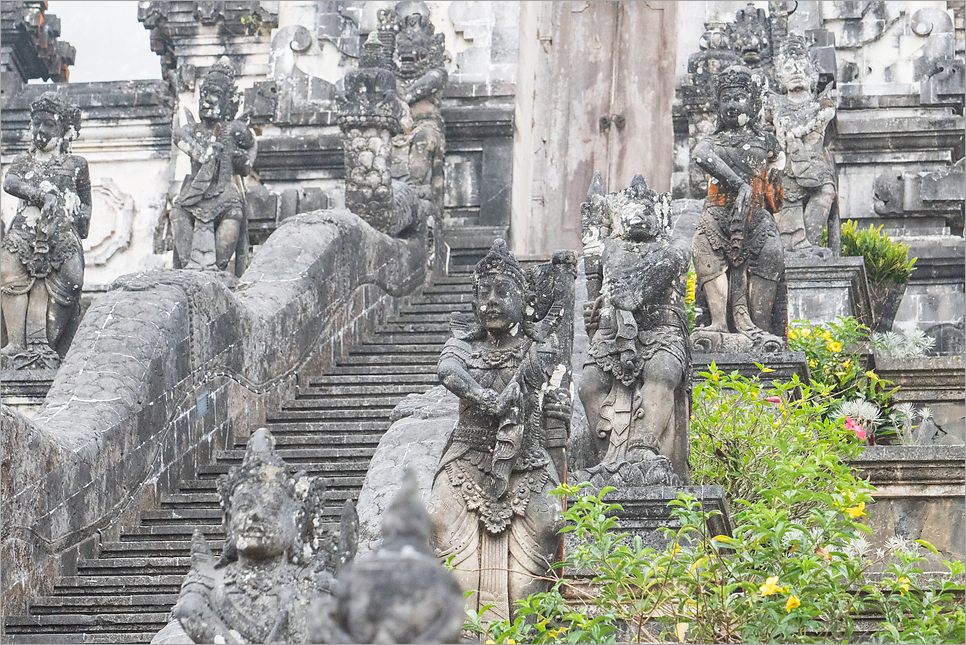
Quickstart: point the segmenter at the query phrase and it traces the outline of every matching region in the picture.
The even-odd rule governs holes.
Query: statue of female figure
[[[785,321],[775,312],[777,290],[784,273],[784,257],[779,231],[773,216],[781,206],[781,173],[784,157],[775,137],[759,129],[758,117],[761,106],[761,91],[758,81],[746,67],[732,66],[717,78],[718,123],[716,132],[700,141],[692,152],[695,162],[711,176],[705,206],[692,242],[693,260],[698,286],[705,292],[711,317],[711,325],[695,331],[691,338],[696,346],[708,351],[747,351],[753,348],[775,350],[782,348]]]
[[[598,465],[576,473],[575,479],[588,480],[598,487],[612,485],[627,486],[666,485],[688,480],[687,415],[686,393],[681,390],[690,366],[687,316],[684,309],[685,277],[690,259],[690,240],[671,237],[671,197],[650,191],[641,175],[636,176],[629,188],[605,196],[601,174],[596,172],[586,202],[582,207],[586,270],[588,274],[588,309],[585,323],[591,339],[588,362],[584,368],[579,392],[594,436],[607,442],[606,454]],[[674,419],[676,403],[685,405]]]
[[[453,335],[441,353],[438,370],[441,383],[460,398],[459,419],[437,468],[428,509],[434,525],[433,545],[438,558],[451,563],[463,591],[476,591],[469,601],[473,608],[494,605],[483,617],[489,621],[509,619],[514,601],[546,588],[545,575],[558,554],[562,522],[560,502],[548,494],[560,481],[549,445],[556,420],[570,418],[569,388],[561,387],[570,363],[566,319],[573,312],[557,303],[548,307],[548,313],[538,324],[535,320],[538,304],[529,279],[502,240],[497,240],[475,271],[474,317],[452,316]],[[573,285],[573,253],[557,253],[554,264]]]
[[[8,343],[3,350],[4,367],[55,369],[67,350],[77,327],[84,274],[84,256],[81,240],[87,237],[91,214],[91,183],[86,159],[70,154],[71,142],[77,138],[81,123],[81,111],[59,94],[48,91],[31,105],[31,143],[28,151],[16,157],[5,175],[4,191],[20,199],[17,212],[0,245],[0,269],[2,273],[2,311]]]
[[[827,225],[836,194],[834,165],[824,143],[826,130],[835,115],[834,101],[827,96],[831,86],[819,96],[815,96],[818,74],[808,55],[804,41],[800,36],[791,35],[783,50],[778,69],[778,79],[788,92],[785,96],[775,95],[772,108],[775,133],[779,144],[786,156],[786,166],[783,177],[783,206],[776,216],[785,251],[815,250],[820,253],[822,233]]]

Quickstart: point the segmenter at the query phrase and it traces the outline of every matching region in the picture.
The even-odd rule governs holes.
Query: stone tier
[[[931,442],[949,444],[962,444],[966,435],[966,406],[964,394],[964,382],[966,375],[963,356],[942,356],[915,358],[889,358],[877,356],[875,362],[877,375],[894,383],[900,388],[893,396],[893,404],[911,403],[918,407],[928,406],[932,412],[932,422],[936,427],[927,439]]]
[[[766,354],[737,353],[733,354],[692,354],[692,383],[701,381],[700,373],[709,371],[712,361],[723,374],[730,374],[735,371],[745,378],[759,377],[764,381],[788,382],[796,374],[802,383],[808,383],[810,379],[805,354],[801,352],[786,352]],[[760,364],[774,371],[763,374],[756,364]]]
[[[867,326],[872,326],[872,311],[863,259],[859,257],[835,257],[827,259],[797,257],[789,253],[785,259],[786,275],[788,287],[788,320],[807,320],[814,323],[831,322],[840,316],[853,316]]]
[[[0,399],[3,405],[15,408],[20,413],[30,417],[43,402],[56,374],[56,370],[3,370],[0,374]]]

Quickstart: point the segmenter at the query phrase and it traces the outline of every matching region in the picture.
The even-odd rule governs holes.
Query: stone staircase
[[[278,452],[290,466],[323,476],[328,480],[325,514],[337,523],[345,499],[357,500],[371,458],[383,433],[390,427],[389,411],[408,394],[425,392],[437,383],[435,370],[440,350],[449,334],[448,321],[451,311],[471,311],[472,276],[465,265],[415,294],[410,303],[364,342],[349,349],[333,368],[320,375],[307,377],[307,386],[299,387],[298,395],[266,420],[276,440]],[[217,452],[212,463],[200,469],[197,479],[182,482],[178,492],[163,495],[159,509],[143,512],[137,525],[123,529],[119,541],[101,543],[97,558],[77,561],[76,575],[61,577],[51,595],[32,602],[28,615],[7,618],[3,643],[147,643],[166,623],[190,564],[189,552],[192,533],[200,528],[217,554],[224,536],[216,485],[217,477],[243,460],[245,437],[237,437],[231,449]]]

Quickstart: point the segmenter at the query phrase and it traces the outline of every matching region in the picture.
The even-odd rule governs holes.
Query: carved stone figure
[[[430,546],[432,523],[421,501],[415,473],[409,468],[401,488],[382,517],[382,541],[378,549],[348,565],[339,575],[333,602],[319,605],[310,629],[310,643],[460,643],[465,611],[463,594],[454,576],[437,561]]]
[[[173,236],[175,268],[211,271],[227,271],[234,256],[233,274],[240,277],[247,266],[248,254],[247,212],[242,178],[248,176],[256,153],[256,143],[252,132],[245,123],[234,118],[240,105],[234,81],[235,73],[227,57],[223,57],[208,71],[200,90],[199,114],[200,122],[196,122],[189,111],[185,110],[186,124],[176,129],[173,135],[174,143],[191,158],[191,173],[185,177],[180,193],[174,200],[170,218]]]
[[[836,194],[834,169],[831,157],[824,144],[826,128],[835,116],[835,103],[828,95],[831,85],[818,97],[815,93],[819,74],[810,60],[803,38],[791,34],[783,49],[777,70],[777,78],[787,91],[786,95],[773,95],[772,117],[779,145],[786,154],[786,162],[782,182],[784,204],[776,216],[785,251],[804,251],[821,248],[822,233],[828,223]],[[824,255],[831,256],[831,252],[826,249]]]
[[[719,75],[717,83],[718,121],[716,132],[698,143],[693,152],[694,161],[711,176],[704,210],[693,239],[693,259],[698,285],[706,296],[712,324],[692,333],[692,344],[704,351],[778,351],[782,348],[786,313],[783,309],[784,298],[779,298],[779,287],[784,275],[784,255],[778,228],[773,215],[781,206],[781,167],[785,159],[776,138],[760,129],[761,89],[758,78],[746,67],[732,66]]]
[[[547,588],[542,579],[556,558],[561,540],[557,534],[562,522],[560,502],[548,494],[559,482],[558,467],[547,447],[567,440],[558,435],[568,429],[572,405],[567,384],[572,328],[565,322],[573,313],[559,294],[573,289],[575,253],[558,251],[551,266],[556,286],[534,291],[533,282],[501,240],[497,240],[475,270],[474,315],[452,314],[453,337],[443,347],[438,370],[441,383],[460,398],[459,420],[439,461],[428,509],[434,525],[433,543],[437,558],[451,562],[462,589],[475,592],[468,601],[473,608],[494,605],[483,616],[488,621],[510,618],[513,601]]]
[[[601,464],[575,474],[578,481],[588,480],[599,487],[607,485],[636,486],[677,483],[687,476],[687,437],[675,437],[674,407],[691,364],[687,316],[684,307],[685,277],[690,261],[690,239],[671,238],[671,196],[652,192],[639,174],[628,189],[604,195],[602,177],[598,171],[594,176],[582,213],[585,268],[588,278],[588,301],[584,319],[591,342],[588,364],[584,365],[580,394],[593,433],[608,444]]]
[[[84,255],[81,240],[88,235],[92,207],[89,169],[85,158],[71,154],[71,144],[78,136],[81,124],[81,110],[56,93],[46,92],[31,105],[31,140],[29,150],[14,159],[4,178],[3,191],[20,199],[16,214],[0,245],[0,270],[2,274],[2,312],[8,342],[2,351],[4,369],[56,369],[68,348],[79,321],[81,292],[84,279]]]
[[[195,643],[245,643],[306,642],[312,602],[330,595],[335,573],[354,556],[357,523],[352,505],[347,502],[339,535],[317,536],[314,529],[322,519],[323,486],[319,480],[304,473],[293,474],[274,450],[274,440],[268,429],[262,428],[252,434],[242,466],[234,468],[219,480],[227,537],[221,557],[216,559],[199,533],[192,542],[192,567],[182,587],[180,597],[171,614]]]
[[[445,151],[445,130],[439,107],[440,95],[448,77],[444,67],[446,59],[444,34],[436,34],[426,3],[407,0],[397,4],[392,11],[384,10],[379,12],[379,37],[383,42],[387,59],[397,79],[397,92],[403,103],[401,131],[393,137],[393,161],[391,169],[393,177],[419,187],[421,197],[430,200],[434,209],[433,216],[438,220],[442,215],[443,169]]]

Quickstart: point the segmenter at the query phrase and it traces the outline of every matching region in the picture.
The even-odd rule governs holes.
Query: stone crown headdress
[[[238,486],[244,483],[260,483],[277,485],[285,489],[286,493],[296,500],[295,483],[296,478],[288,466],[278,455],[275,450],[275,440],[267,428],[258,428],[248,442],[245,455],[241,465],[230,469],[228,474],[219,478],[218,487],[221,494],[223,509],[227,511],[231,497]]]
[[[74,140],[79,133],[81,124],[81,110],[77,106],[72,104],[63,96],[55,92],[45,92],[31,104],[31,116],[39,112],[45,112],[53,114],[63,123],[67,131],[67,140]]]
[[[228,95],[229,99],[229,105],[227,106],[226,115],[228,119],[234,118],[239,106],[239,99],[235,83],[235,71],[228,57],[223,56],[209,69],[202,83],[202,90],[210,87],[220,91]]]
[[[529,290],[529,282],[520,264],[509,250],[505,240],[497,238],[493,243],[489,252],[476,266],[474,274],[475,282],[479,282],[484,276],[492,274],[502,274],[508,276],[518,283],[521,289],[525,292]]]
[[[742,65],[734,65],[729,67],[717,76],[716,82],[715,97],[719,98],[723,90],[727,88],[741,88],[748,92],[751,98],[752,106],[752,120],[756,119],[761,108],[762,88],[760,77],[749,68]]]
[[[781,50],[781,55],[783,59],[794,58],[808,58],[808,48],[804,38],[797,34],[789,34]]]

